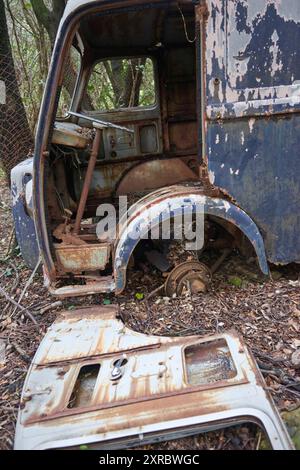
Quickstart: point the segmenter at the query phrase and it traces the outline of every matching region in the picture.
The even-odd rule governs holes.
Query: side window
[[[94,67],[89,79],[82,107],[87,111],[90,110],[102,111],[102,112],[115,110],[150,106],[155,104],[156,99],[154,69],[153,61],[149,58],[145,57],[128,58],[112,59],[98,62]]]
[[[69,54],[66,58],[63,74],[63,80],[59,99],[57,113],[57,117],[61,118],[66,116],[69,109],[70,109],[78,75],[80,71],[81,63],[81,56],[79,52],[76,48],[72,46]]]

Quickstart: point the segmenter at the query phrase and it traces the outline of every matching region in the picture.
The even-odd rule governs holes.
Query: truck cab
[[[297,150],[300,145],[299,120],[300,98],[300,54],[296,46],[300,38],[300,6],[296,0],[248,3],[242,0],[220,0],[142,1],[69,0],[58,33],[38,122],[34,155],[12,170],[13,209],[18,242],[25,260],[33,269],[41,257],[46,284],[54,295],[62,297],[107,292],[121,293],[126,287],[128,266],[134,258],[137,249],[153,228],[158,228],[154,244],[161,238],[160,226],[187,211],[194,225],[198,214],[203,222],[195,229],[202,232],[202,245],[194,250],[195,260],[201,264],[201,255],[206,248],[221,250],[252,248],[261,270],[266,276],[269,272],[268,263],[285,264],[300,260],[299,219],[297,204],[300,197]],[[205,286],[212,267],[190,265],[180,272],[180,282],[195,270]]]

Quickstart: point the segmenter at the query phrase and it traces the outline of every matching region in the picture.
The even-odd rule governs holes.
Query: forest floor
[[[117,299],[127,325],[140,332],[158,335],[205,335],[223,332],[234,328],[243,336],[263,371],[267,385],[279,410],[283,412],[295,410],[300,407],[300,385],[295,385],[295,381],[300,380],[299,371],[293,368],[290,360],[293,352],[300,347],[300,267],[295,265],[273,269],[273,279],[264,279],[260,274],[253,259],[246,261],[236,253],[230,256],[215,275],[209,293],[173,299],[155,296],[147,301],[137,300],[161,284],[161,275],[145,265],[143,271],[131,271],[126,292]],[[92,303],[101,304],[117,301],[113,295],[98,296],[64,301],[62,307],[42,312],[55,301],[43,286],[43,280],[41,274],[36,274],[21,302],[35,317],[40,327],[39,333],[31,321],[0,294],[0,449],[9,449],[13,447],[15,427],[21,391],[29,364],[44,334],[61,309],[71,309],[75,306]],[[0,173],[0,285],[13,300],[18,300],[31,274],[17,250],[8,259],[6,256],[12,229],[11,200],[4,179]],[[144,447],[143,449],[259,449],[262,432],[250,424]]]

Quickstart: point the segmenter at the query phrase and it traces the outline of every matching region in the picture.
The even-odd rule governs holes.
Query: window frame
[[[78,93],[78,88],[80,84],[82,78],[83,64],[84,55],[80,48],[75,46],[74,44],[71,44],[69,51],[73,48],[78,52],[79,56],[80,63],[78,68],[77,73],[76,79],[72,95],[70,98],[70,103],[68,111],[73,109],[75,100]],[[58,89],[59,91],[59,96],[57,96],[57,106],[55,120],[59,122],[65,122],[70,116],[69,111],[64,115],[59,115],[59,103],[61,98],[64,80],[65,74],[65,70],[64,67],[62,71],[63,75],[61,78],[61,82]]]

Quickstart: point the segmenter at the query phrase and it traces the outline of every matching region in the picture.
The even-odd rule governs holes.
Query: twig
[[[298,396],[296,397],[300,397],[300,392],[298,392],[295,390],[290,390],[289,388],[285,388],[285,391],[292,394]]]
[[[0,406],[0,409],[4,411],[10,412],[14,412],[18,411],[19,408],[18,407],[12,408],[14,407],[4,406]]]
[[[9,266],[13,268],[15,272],[15,279],[12,287],[11,288],[11,292],[14,292],[16,289],[19,283],[19,274],[17,269],[15,265],[10,261],[1,259],[0,262],[1,263],[7,263],[8,265]],[[5,312],[8,310],[11,304],[7,303],[3,309],[1,314],[0,317],[4,317]],[[6,275],[6,272],[4,272],[0,277],[0,279]]]
[[[21,302],[28,288],[32,282],[37,271],[41,263],[41,259],[40,256],[36,266],[32,272],[30,277],[25,285],[23,290],[19,297],[18,302],[19,303]],[[14,315],[17,309],[17,306],[12,313],[12,315]]]
[[[263,432],[259,431],[258,439],[257,441],[256,450],[259,450],[261,442],[262,434],[262,433]]]
[[[18,354],[20,355],[25,362],[30,363],[31,361],[30,357],[26,354],[26,353],[17,343],[11,342],[10,343]]]
[[[286,361],[286,359],[282,358],[273,358],[255,348],[252,348],[252,352],[253,351],[255,356],[258,356],[264,359],[269,362],[277,365],[280,363],[285,363]]]
[[[286,381],[287,383],[284,384],[284,388],[286,389],[293,388],[297,391],[299,392],[300,390],[300,381],[294,381],[290,382]]]
[[[54,309],[55,309],[62,306],[64,304],[60,301],[59,301],[52,303],[44,307],[39,310],[39,314],[41,314],[41,315],[47,312],[53,308]]]
[[[148,300],[153,297],[156,293],[158,293],[163,289],[165,284],[162,284],[162,285],[155,289],[151,292],[150,292],[146,298],[146,300]]]
[[[36,320],[33,316],[27,309],[20,305],[13,299],[9,296],[5,290],[0,286],[0,294],[6,298],[6,300],[13,304],[16,308],[22,311],[35,325],[39,328],[38,324]]]
[[[9,257],[11,253],[12,253],[13,247],[15,244],[16,239],[15,236],[15,230],[14,226],[11,230],[9,237],[8,247],[5,254],[5,257]]]

